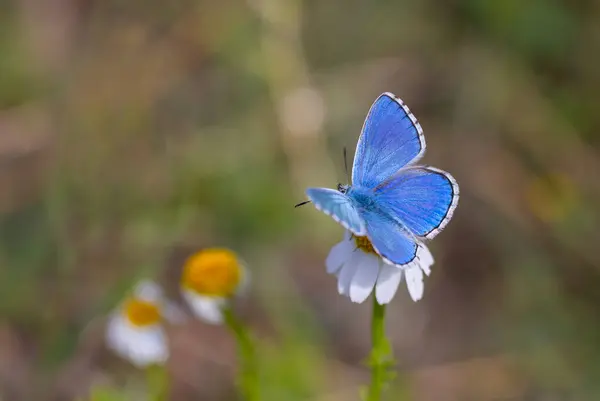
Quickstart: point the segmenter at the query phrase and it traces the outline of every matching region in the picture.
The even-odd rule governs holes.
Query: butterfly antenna
[[[346,174],[347,182],[350,183],[350,179],[349,175],[347,159],[347,149],[345,145],[343,148],[343,153],[345,170]]]
[[[308,201],[306,201],[299,203],[294,206],[296,208],[304,205],[311,202],[309,199]]]

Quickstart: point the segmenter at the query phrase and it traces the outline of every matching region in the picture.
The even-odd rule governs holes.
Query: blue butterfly
[[[323,188],[308,188],[306,194],[318,209],[329,215],[356,236],[367,236],[376,252],[388,263],[403,268],[410,267],[419,261],[424,241],[434,238],[450,221],[459,199],[459,188],[455,179],[447,172],[431,167],[414,165],[425,153],[426,146],[422,128],[408,108],[401,100],[390,93],[383,93],[374,102],[365,120],[357,146],[352,171],[352,185],[338,185],[338,190]]]

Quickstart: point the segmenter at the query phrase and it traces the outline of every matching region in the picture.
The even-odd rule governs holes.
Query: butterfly
[[[384,93],[375,100],[366,118],[358,141],[352,170],[351,185],[338,185],[337,190],[325,188],[307,188],[306,194],[315,207],[330,216],[357,237],[367,237],[376,252],[388,263],[406,269],[419,262],[419,257],[429,254],[423,242],[438,235],[451,219],[459,200],[459,188],[457,182],[449,173],[432,167],[415,165],[425,153],[426,145],[422,128],[407,106],[391,93]]]

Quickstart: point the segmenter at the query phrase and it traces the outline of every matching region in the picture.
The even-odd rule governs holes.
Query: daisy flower
[[[425,244],[419,244],[415,261],[403,268],[388,264],[379,256],[366,236],[355,236],[346,230],[343,240],[332,248],[326,260],[327,272],[336,276],[338,280],[338,292],[350,298],[353,302],[362,303],[374,291],[378,303],[382,305],[390,302],[394,296],[404,275],[411,298],[416,302],[422,298],[424,288],[423,275],[430,275],[430,266],[435,262]]]
[[[109,348],[122,357],[128,360],[138,367],[144,367],[155,364],[163,364],[169,356],[169,351],[165,332],[162,323],[168,308],[164,300],[161,288],[155,282],[145,280],[136,285],[132,293],[111,315],[108,322],[106,333],[106,341]]]
[[[223,248],[210,248],[198,252],[193,255],[185,262],[181,282],[181,289],[183,297],[197,316],[209,323],[218,324],[223,323],[223,308],[228,304],[229,300],[246,288],[249,280],[249,274],[246,268],[234,252]]]

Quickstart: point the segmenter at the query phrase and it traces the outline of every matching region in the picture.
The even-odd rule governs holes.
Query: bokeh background
[[[362,363],[369,350],[369,304],[357,305],[337,295],[335,279],[325,273],[324,258],[343,233],[340,226],[310,206],[294,209],[306,186],[333,186],[346,180],[341,148],[353,150],[368,107],[381,92],[392,91],[407,103],[423,125],[429,149],[423,162],[450,171],[461,185],[461,198],[453,221],[431,245],[436,261],[421,302],[412,303],[403,284],[388,311],[388,329],[401,371],[386,399],[397,401],[600,400],[600,239],[600,110],[600,3],[592,0],[477,1],[249,0],[145,0],[0,0],[0,400],[86,400],[91,388],[99,386],[115,390],[111,400],[145,400],[143,375],[104,349],[103,319],[139,277],[156,277],[175,297],[179,270],[185,257],[200,247],[219,245],[233,248],[250,264],[254,277],[250,295],[237,306],[258,337],[264,400],[358,401],[358,387],[369,379]],[[235,346],[224,328],[191,321],[169,329],[172,355],[167,367],[171,383],[169,400],[234,400]]]

